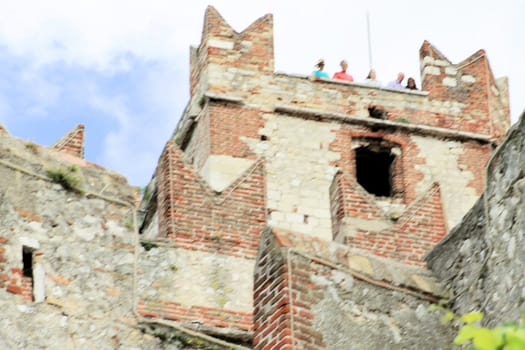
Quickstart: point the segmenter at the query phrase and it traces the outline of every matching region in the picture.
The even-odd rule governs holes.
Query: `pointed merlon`
[[[426,57],[430,57],[436,60],[441,60],[445,61],[449,64],[452,64],[450,60],[435,47],[429,41],[425,40],[422,45],[420,49],[420,58],[423,59]]]
[[[83,159],[84,157],[84,125],[79,124],[56,142],[51,147],[59,151],[67,153]]]
[[[207,40],[212,37],[227,38],[232,38],[235,32],[233,29],[213,6],[208,6],[206,11],[203,32],[202,40]]]

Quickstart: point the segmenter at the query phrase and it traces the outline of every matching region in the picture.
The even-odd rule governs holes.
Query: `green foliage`
[[[65,190],[72,191],[80,193],[82,192],[80,185],[82,183],[82,179],[76,174],[78,170],[74,164],[66,168],[55,169],[51,169],[47,170],[47,174],[50,179],[55,183],[60,184]]]
[[[452,311],[448,310],[447,310],[443,318],[443,321],[441,321],[445,324],[448,323],[453,320],[454,320],[456,316]]]
[[[407,119],[402,117],[397,119],[394,121],[401,123],[407,124],[411,122]]]
[[[133,220],[129,219],[127,219],[126,221],[125,219],[124,225],[128,231],[133,231],[134,229],[134,225]]]
[[[207,101],[205,96],[201,96],[199,100],[199,107],[202,108],[204,107]]]
[[[480,326],[480,322],[483,318],[483,314],[479,312],[475,312],[464,315],[461,319],[463,324],[457,336],[454,340],[455,344],[460,345],[470,343],[471,347],[468,349],[477,350],[521,350],[525,349],[525,308],[522,312],[521,322],[511,322],[500,325],[494,328],[488,328]]]
[[[25,148],[31,152],[32,153],[36,155],[38,154],[38,146],[35,144],[31,142],[25,144]]]
[[[142,197],[144,202],[149,202],[150,198],[151,200],[151,195],[152,195],[151,191],[149,187],[149,185],[148,185],[144,187],[142,191],[143,193]]]

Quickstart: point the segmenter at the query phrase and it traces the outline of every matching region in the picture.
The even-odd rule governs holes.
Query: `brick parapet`
[[[357,182],[354,177],[345,176],[343,172],[338,172],[335,177],[330,188],[330,200],[332,208],[332,213],[336,214],[332,218],[334,223],[338,223],[345,217],[354,217],[364,219],[369,219],[382,220],[387,219],[381,210],[374,202],[374,197],[365,191]]]
[[[274,68],[273,15],[268,14],[258,19],[241,32],[236,32],[212,6],[208,6],[205,16],[201,43],[198,48],[192,48],[190,54],[191,71],[190,84],[191,95],[196,96],[198,91],[208,90],[218,92],[231,88],[229,84],[250,75],[273,74]],[[216,79],[223,73],[223,68],[226,68],[226,78]]]
[[[361,228],[345,235],[345,243],[350,247],[382,257],[407,264],[423,267],[425,266],[424,257],[428,252],[438,244],[441,239],[445,237],[447,230],[443,214],[439,185],[435,182],[427,193],[418,200],[412,203],[403,214],[389,228],[378,231],[368,230]],[[349,217],[355,217],[355,210],[349,210]]]
[[[260,247],[254,275],[254,337],[253,346],[255,350],[286,349],[290,350],[294,348],[292,344],[291,331],[290,287],[288,283],[288,269],[285,258],[276,243],[271,237],[270,228],[266,228]]]
[[[261,17],[241,33],[235,32],[213,8],[209,7],[206,14],[202,40],[199,49],[192,49],[191,84],[194,98],[201,99],[205,93],[237,94],[250,105],[258,105],[266,110],[276,103],[283,103],[305,108],[356,116],[368,116],[368,106],[374,105],[385,110],[388,119],[483,134],[498,139],[509,126],[508,99],[504,81],[496,83],[483,49],[457,65],[453,64],[426,41],[420,50],[423,91],[396,90],[368,86],[361,83],[350,83],[329,79],[313,81],[306,76],[289,75],[273,72],[273,21],[271,15]]]
[[[227,188],[220,193],[213,191],[184,159],[184,155],[172,142],[168,142],[159,162],[157,177],[158,185],[159,236],[171,238],[180,246],[193,250],[219,250],[223,254],[252,258],[256,255],[260,232],[266,224],[264,171],[262,160],[257,161],[243,174]]]
[[[426,40],[420,50],[422,88],[429,91],[429,98],[433,100],[462,102],[464,106],[459,124],[464,129],[486,134],[500,141],[510,124],[510,114],[508,108],[508,85],[505,79],[497,83],[484,50],[479,50],[458,64],[451,63],[443,54]]]

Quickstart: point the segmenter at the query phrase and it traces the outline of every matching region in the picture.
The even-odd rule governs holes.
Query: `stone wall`
[[[267,230],[263,237],[255,272],[255,297],[256,303],[254,316],[256,328],[254,343],[254,349],[362,349],[366,348],[381,349],[408,349],[424,348],[432,344],[433,348],[452,349],[453,329],[441,322],[442,312],[430,312],[428,306],[444,295],[428,272],[379,259],[353,253],[345,246],[309,238],[287,232]]]
[[[157,338],[145,336],[137,327],[132,300],[134,261],[133,225],[134,205],[134,191],[121,176],[77,158],[66,157],[51,150],[31,143],[26,143],[5,134],[0,137],[0,258],[0,307],[2,311],[0,318],[0,349],[35,349],[46,348],[77,349],[127,349],[138,346],[147,349],[157,349],[161,341]],[[59,184],[52,182],[46,175],[46,169],[71,169],[72,164],[76,164],[75,176],[83,179],[80,185],[84,192],[67,191]]]
[[[280,113],[264,113],[265,126],[257,131],[264,138],[241,137],[251,150],[266,160],[266,165],[268,208],[270,212],[269,222],[272,226],[307,234],[315,234],[326,239],[332,239],[332,226],[330,210],[329,188],[337,169],[344,169],[349,176],[355,177],[355,145],[364,140],[379,140],[397,145],[399,173],[393,177],[398,194],[390,200],[406,207],[425,194],[434,182],[439,182],[445,223],[447,230],[459,222],[462,214],[467,211],[481,193],[479,182],[484,182],[475,175],[481,172],[490,153],[490,145],[414,134],[401,129],[372,131],[382,128],[379,121],[370,128],[328,120],[309,120],[307,110],[302,116]],[[221,159],[228,158],[224,154]]]
[[[443,279],[454,294],[453,305],[460,314],[479,309],[486,314],[485,322],[492,325],[507,320],[519,319],[520,312],[525,306],[525,281],[522,274],[525,269],[525,227],[524,214],[525,186],[525,119],[523,115],[517,124],[513,126],[502,145],[496,150],[487,167],[487,187],[482,197],[453,231],[429,255],[427,259],[430,268]]]
[[[166,246],[157,246],[141,253],[138,263],[141,268],[138,277],[139,312],[146,317],[158,318],[176,321],[190,326],[199,324],[224,330],[231,329],[242,331],[248,333],[253,330],[252,313],[253,300],[252,296],[253,282],[251,277],[253,269],[253,260],[233,257],[216,253],[197,252]]]

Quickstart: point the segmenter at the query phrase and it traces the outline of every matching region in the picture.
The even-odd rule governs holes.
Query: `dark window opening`
[[[27,277],[33,278],[33,249],[32,249],[28,247],[24,246],[22,250],[23,268],[23,275]]]
[[[267,141],[268,139],[269,138],[265,135],[261,135],[260,138],[261,141]]]
[[[358,183],[368,192],[376,196],[387,197],[391,197],[393,194],[392,183],[392,166],[394,162],[395,156],[390,152],[390,148],[361,147],[356,149],[355,153],[356,175]]]
[[[368,108],[369,115],[371,118],[380,119],[387,119],[387,112],[383,109],[379,107],[371,105]]]

